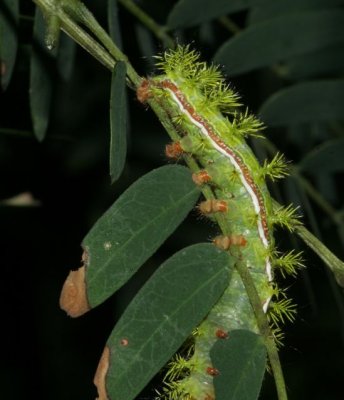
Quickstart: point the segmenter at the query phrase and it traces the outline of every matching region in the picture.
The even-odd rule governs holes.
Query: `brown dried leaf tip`
[[[96,371],[94,378],[94,383],[97,388],[98,394],[98,398],[97,396],[96,400],[109,400],[108,396],[107,396],[105,380],[106,382],[106,375],[109,367],[110,351],[109,347],[105,346]]]
[[[87,299],[85,277],[85,266],[81,266],[78,270],[74,271],[70,271],[69,275],[65,281],[61,292],[60,299],[60,306],[69,316],[73,317],[78,317],[82,315],[91,309]]]

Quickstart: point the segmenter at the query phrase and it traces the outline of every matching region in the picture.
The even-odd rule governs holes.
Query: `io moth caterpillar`
[[[280,257],[275,247],[273,234],[274,224],[281,224],[291,229],[295,216],[294,208],[290,207],[274,212],[271,199],[264,177],[281,178],[287,174],[286,163],[279,153],[272,161],[261,166],[245,140],[249,134],[259,136],[263,127],[261,122],[253,116],[239,110],[239,97],[226,84],[217,67],[207,65],[199,60],[199,55],[187,47],[178,46],[176,50],[167,52],[159,58],[158,66],[163,74],[144,80],[137,91],[138,100],[142,102],[152,99],[158,102],[181,139],[167,146],[166,156],[179,159],[184,153],[193,157],[200,169],[193,174],[194,183],[201,186],[207,185],[211,188],[213,197],[207,199],[198,206],[200,212],[215,217],[223,233],[214,239],[214,245],[231,252],[249,268],[260,296],[263,310],[270,315],[273,327],[278,332],[278,316],[292,318],[294,309],[290,301],[284,298],[277,300],[285,293],[274,283],[274,268],[279,267],[292,274],[301,263],[300,255],[292,252]],[[170,399],[190,399],[211,400],[216,398],[212,382],[220,372],[212,365],[209,353],[215,341],[227,339],[232,329],[247,329],[257,332],[257,326],[253,312],[239,275],[235,272],[225,292],[195,332],[193,350],[185,357],[178,355],[171,361],[166,377],[166,385],[160,397]]]

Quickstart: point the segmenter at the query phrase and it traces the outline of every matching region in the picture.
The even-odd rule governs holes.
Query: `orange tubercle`
[[[150,83],[148,79],[144,79],[139,86],[136,91],[137,99],[142,103],[146,103],[146,102],[149,98],[151,96],[150,87]]]
[[[247,242],[247,241],[243,235],[232,235],[224,236],[220,235],[222,236],[218,236],[213,239],[213,244],[214,242],[215,246],[223,250],[227,250],[232,246],[238,246],[242,247],[246,246]]]
[[[192,178],[195,184],[199,186],[200,186],[211,181],[211,177],[206,170],[202,170],[200,171],[192,174]]]
[[[165,153],[168,158],[175,159],[180,157],[184,152],[179,142],[174,142],[167,145],[166,145],[165,149]]]
[[[220,371],[219,373],[219,370],[213,367],[207,367],[206,371],[207,373],[208,374],[212,376],[216,376],[219,375]]]
[[[212,199],[201,202],[198,207],[201,213],[204,214],[208,214],[218,212],[227,212],[228,210],[227,202],[223,200]]]
[[[217,329],[216,333],[215,334],[217,338],[222,339],[227,339],[229,335],[228,334],[227,332],[221,329]]]
[[[231,244],[234,245],[242,247],[246,246],[247,242],[246,238],[242,235],[232,235],[231,238]]]

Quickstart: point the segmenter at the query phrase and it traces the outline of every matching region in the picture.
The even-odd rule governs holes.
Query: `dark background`
[[[92,380],[103,346],[115,322],[127,303],[144,281],[161,262],[178,249],[191,243],[209,240],[216,232],[214,227],[194,212],[130,282],[103,305],[76,320],[68,318],[58,307],[59,293],[69,270],[80,266],[81,241],[96,220],[132,182],[150,170],[166,163],[164,148],[169,139],[152,113],[136,101],[133,91],[128,92],[130,111],[130,132],[128,158],[125,170],[119,181],[111,186],[108,169],[110,73],[81,49],[77,49],[73,74],[67,82],[55,77],[52,109],[47,137],[41,144],[33,137],[29,105],[29,66],[32,38],[32,19],[21,18],[18,30],[20,43],[14,75],[8,89],[0,95],[0,198],[7,199],[24,192],[30,192],[40,205],[18,207],[2,204],[0,208],[1,290],[1,325],[2,335],[0,397],[14,400],[26,398],[57,400],[93,399],[97,396]],[[308,399],[343,399],[343,339],[343,297],[323,263],[300,242],[281,232],[276,237],[282,247],[304,249],[307,268],[296,279],[288,279],[284,284],[298,305],[297,321],[285,327],[286,335],[281,356],[291,400]],[[237,77],[232,82],[254,112],[268,95],[289,83],[274,76],[274,70],[267,68]],[[118,15],[122,27],[123,49],[141,74],[152,73],[151,60],[143,51],[138,42],[137,20],[121,7]],[[312,148],[322,142],[318,139],[300,138],[294,140],[292,135],[267,130],[267,136],[296,164],[304,155],[305,148]],[[229,35],[223,27],[213,22],[213,41],[206,41],[197,27],[180,32],[178,37],[202,51],[204,58],[211,58],[214,51]],[[340,258],[344,257],[342,244],[332,223],[322,210],[311,204],[322,239]],[[141,6],[159,22],[163,24],[174,1],[140,1]],[[339,209],[343,203],[343,174],[332,177],[335,190],[332,206]],[[102,24],[106,24],[104,0],[90,6]],[[271,378],[267,376],[261,398],[276,399]],[[21,15],[33,16],[32,2],[21,1]],[[281,185],[274,194],[288,200],[288,185]],[[239,26],[245,26],[246,13],[237,13],[232,17]],[[158,379],[139,398],[153,398]],[[157,52],[161,50],[161,44],[151,36],[151,43]],[[310,228],[309,219],[305,216],[305,225]]]

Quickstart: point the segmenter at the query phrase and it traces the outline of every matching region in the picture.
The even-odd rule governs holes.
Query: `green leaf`
[[[306,171],[310,173],[317,174],[321,170],[322,173],[329,172],[333,173],[335,172],[339,172],[344,170],[344,138],[340,138],[328,142],[319,146],[307,154],[298,165],[301,170]]]
[[[199,190],[192,181],[190,171],[184,167],[175,165],[161,167],[145,175],[128,188],[101,218],[97,222],[84,239],[83,246],[88,253],[88,261],[86,271],[86,282],[88,299],[91,307],[95,307],[120,288],[159,247],[170,235],[183,220],[194,205],[199,195]]]
[[[0,67],[1,85],[4,91],[6,89],[10,81],[13,71],[18,45],[17,28],[19,16],[19,0],[2,0],[2,4],[0,4]]]
[[[285,77],[290,80],[302,80],[308,78],[312,78],[327,74],[340,74],[344,68],[344,44],[338,44],[340,45],[331,46],[321,50],[295,57],[287,61],[285,65],[283,65],[282,71]]]
[[[118,1],[116,0],[108,0],[108,20],[109,32],[110,36],[119,48],[123,47],[122,46],[122,41],[119,22],[118,13]]]
[[[183,28],[193,26],[227,14],[243,10],[262,0],[218,0],[214,1],[204,0],[180,0],[173,8],[168,16],[167,25],[169,29]]]
[[[344,80],[320,81],[321,80],[301,83],[279,91],[271,96],[262,106],[259,112],[261,119],[267,124],[271,126],[289,125],[307,122],[311,121],[342,120],[344,115]]]
[[[250,71],[258,68],[271,65],[279,61],[285,60],[292,56],[310,52],[337,43],[344,42],[344,11],[340,10],[323,10],[293,14],[287,14],[249,27],[223,44],[215,55],[216,62],[224,64],[227,70],[231,75],[235,75]]]
[[[211,351],[211,358],[215,367],[220,371],[219,375],[214,378],[215,391],[217,400],[256,400],[259,395],[266,366],[266,349],[261,337],[253,332],[245,330],[235,330],[230,332],[230,336],[227,340],[223,340],[216,342]]]
[[[75,60],[76,45],[75,41],[68,36],[66,34],[62,33],[59,41],[59,45],[57,59],[57,68],[61,76],[65,81],[69,80],[72,74],[73,69]]]
[[[257,6],[253,6],[250,13],[249,18],[249,24],[261,22],[265,20],[275,18],[278,16],[304,11],[322,9],[328,9],[334,7],[339,6],[344,4],[344,0],[296,0],[298,1],[282,0],[275,1],[267,0],[261,0]]]
[[[150,380],[165,364],[178,349],[215,303],[229,283],[231,270],[234,263],[232,258],[227,253],[220,251],[210,244],[197,244],[181,250],[164,263],[139,292],[127,309],[112,333],[107,343],[111,353],[110,366],[106,379],[106,385],[109,397],[118,400],[132,400],[139,393]],[[126,347],[121,344],[123,339],[128,341]]]
[[[110,129],[111,133],[110,144],[110,170],[111,182],[114,183],[120,176],[124,168],[126,158],[127,140],[127,109],[126,86],[126,64],[119,60],[115,65],[112,76],[110,106]]]
[[[52,55],[48,53],[48,51],[45,46],[45,23],[41,12],[37,6],[34,21],[34,43],[31,56],[30,75],[30,102],[31,116],[33,124],[33,130],[36,137],[41,142],[45,137],[48,125],[51,105],[52,93],[52,77],[50,73],[52,65],[51,64]]]

